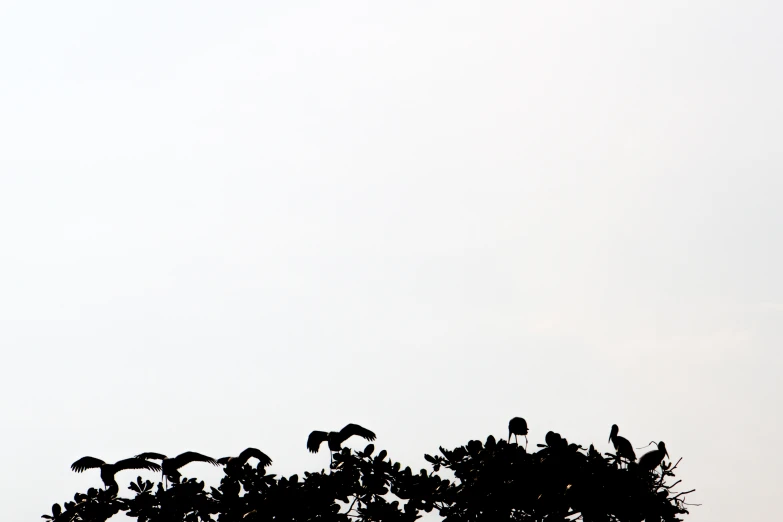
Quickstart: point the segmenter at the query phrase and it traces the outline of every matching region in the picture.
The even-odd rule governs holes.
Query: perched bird
[[[342,430],[330,432],[318,431],[314,431],[308,436],[307,447],[310,452],[314,453],[318,452],[320,446],[323,441],[328,441],[328,445],[331,452],[340,451],[342,448],[342,443],[351,436],[356,435],[363,437],[367,440],[372,441],[376,439],[376,435],[371,431],[356,424],[348,424]]]
[[[161,466],[155,463],[147,461],[140,457],[124,459],[112,464],[90,456],[86,456],[72,463],[71,469],[77,473],[81,473],[87,469],[96,468],[100,468],[101,478],[107,490],[111,488],[119,489],[115,479],[115,475],[118,471],[130,469],[146,469],[154,471],[161,471]]]
[[[187,451],[175,457],[169,458],[162,454],[151,452],[146,452],[135,456],[141,459],[146,459],[161,460],[161,466],[163,475],[169,480],[174,483],[178,483],[181,475],[178,469],[191,462],[206,462],[218,466],[218,463],[213,458],[191,451]]]
[[[238,457],[224,457],[217,460],[217,464],[225,465],[227,470],[234,470],[239,469],[246,463],[249,458],[255,457],[264,468],[272,464],[272,459],[256,448],[247,448],[240,453]]]
[[[510,420],[508,425],[509,433],[508,441],[510,444],[510,440],[512,433],[515,438],[515,443],[517,443],[517,436],[522,434],[525,438],[526,444],[527,447],[528,439],[527,441],[528,428],[527,424],[524,418],[519,417],[515,417]]]
[[[660,465],[663,460],[664,456],[669,456],[663,441],[658,443],[658,449],[648,452],[641,456],[638,463],[641,468],[651,472]]]
[[[618,435],[619,431],[619,426],[615,424],[612,426],[609,439],[612,443],[615,449],[617,456],[621,458],[625,458],[629,461],[636,461],[636,456],[631,443],[625,438]]]

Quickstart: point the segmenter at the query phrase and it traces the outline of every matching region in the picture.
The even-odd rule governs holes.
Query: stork
[[[524,435],[526,443],[525,448],[526,449],[528,442],[527,436],[528,432],[528,427],[526,422],[524,418],[519,417],[515,417],[510,420],[508,425],[509,433],[508,441],[510,444],[510,440],[512,433],[515,438],[515,443],[518,443],[517,438],[518,435]]]
[[[624,458],[631,462],[636,460],[636,456],[631,443],[625,438],[618,435],[619,431],[619,426],[613,423],[609,439],[612,443],[615,449],[618,458]]]
[[[663,441],[662,441],[657,444],[658,448],[642,455],[639,460],[639,465],[643,470],[652,471],[662,463],[664,456],[669,456]]]
[[[227,472],[231,471],[232,472],[240,469],[246,463],[248,459],[254,457],[258,460],[260,465],[265,468],[272,464],[272,459],[256,448],[247,448],[240,453],[238,457],[224,457],[217,460],[217,463],[225,466]]]
[[[116,492],[119,488],[114,476],[118,471],[130,469],[146,469],[154,471],[161,471],[161,466],[155,463],[147,461],[140,457],[124,459],[114,463],[107,463],[99,459],[89,456],[85,456],[73,463],[71,469],[77,473],[81,473],[87,469],[96,468],[100,468],[101,478],[107,490],[113,488]]]
[[[347,424],[347,425],[339,431],[326,432],[322,431],[313,431],[309,436],[307,442],[307,449],[313,453],[317,453],[322,442],[328,441],[328,446],[330,450],[330,461],[332,457],[332,452],[340,451],[342,448],[342,443],[350,437],[356,435],[360,436],[371,442],[376,439],[376,435],[371,431],[356,424]]]
[[[191,451],[187,451],[175,457],[169,458],[162,454],[151,452],[142,453],[136,456],[137,458],[146,459],[161,460],[161,466],[163,475],[173,483],[179,483],[181,475],[178,469],[191,462],[206,462],[218,466],[219,464],[213,458]]]

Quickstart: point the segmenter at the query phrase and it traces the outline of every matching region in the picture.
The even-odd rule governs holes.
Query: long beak
[[[669,456],[668,452],[666,449],[665,453],[667,457],[671,459]]]
[[[608,442],[611,441],[611,434],[608,440]]]

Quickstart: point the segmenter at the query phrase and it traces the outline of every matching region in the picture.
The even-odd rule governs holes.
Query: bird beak
[[[669,456],[668,452],[666,449],[665,453],[667,457],[671,459]]]

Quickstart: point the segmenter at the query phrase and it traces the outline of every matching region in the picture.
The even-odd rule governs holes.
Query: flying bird
[[[161,460],[161,466],[163,475],[169,480],[174,483],[179,483],[181,475],[178,469],[192,462],[206,462],[218,466],[219,464],[213,458],[191,451],[187,451],[175,457],[169,458],[162,454],[151,452],[142,453],[136,456],[137,458],[144,459]]]
[[[625,438],[618,435],[619,431],[619,426],[615,424],[612,426],[609,439],[612,443],[615,449],[617,456],[621,458],[625,458],[629,461],[636,461],[636,456],[631,443]]]
[[[641,456],[638,463],[641,468],[651,472],[660,465],[663,460],[664,456],[669,456],[663,441],[658,443],[658,449],[650,451]]]
[[[131,469],[146,469],[154,471],[161,471],[161,466],[155,463],[147,461],[140,457],[130,458],[121,460],[115,463],[107,463],[99,459],[90,456],[86,456],[72,463],[71,469],[77,473],[81,473],[87,469],[96,468],[100,468],[101,478],[107,490],[111,488],[119,489],[114,475],[119,471]]]
[[[515,443],[517,443],[517,436],[522,434],[525,438],[526,444],[527,447],[528,439],[527,441],[528,428],[527,424],[524,418],[518,417],[513,417],[509,422],[508,429],[509,427],[509,435],[508,440],[509,444],[512,433],[515,438]]]
[[[331,452],[341,451],[342,447],[342,443],[350,437],[356,435],[360,436],[371,442],[376,439],[376,435],[371,431],[356,424],[349,424],[339,431],[328,432],[320,431],[314,431],[308,436],[307,447],[310,452],[317,453],[322,442],[328,441],[328,446]]]
[[[240,453],[238,457],[224,457],[217,460],[217,464],[225,465],[227,470],[232,470],[240,469],[250,458],[254,457],[258,460],[260,465],[265,468],[272,464],[272,459],[256,448],[247,448]]]

